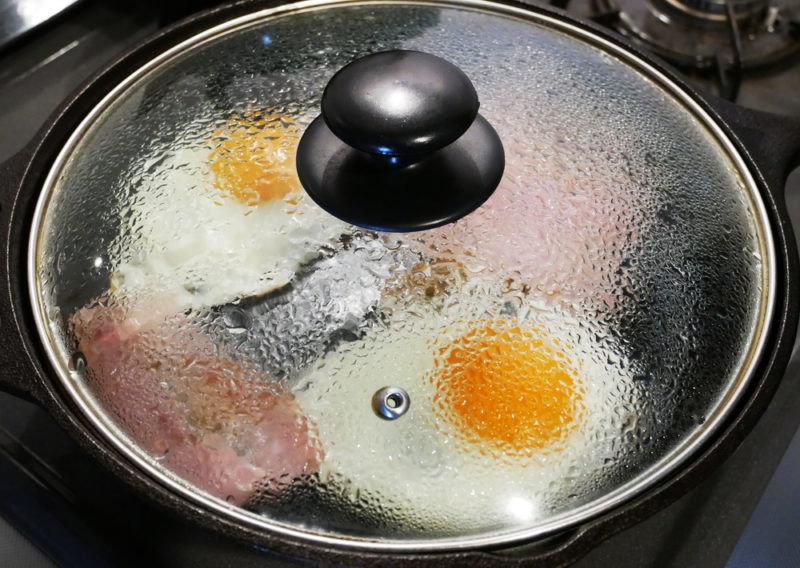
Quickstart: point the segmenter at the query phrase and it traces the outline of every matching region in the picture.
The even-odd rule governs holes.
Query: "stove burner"
[[[745,71],[774,64],[800,51],[800,0],[593,0],[594,10],[599,11],[601,23],[610,25],[636,42],[685,69],[697,69],[717,72],[721,74]]]
[[[726,22],[727,18],[726,11],[726,5],[730,3],[736,18],[740,21],[747,20],[753,21],[764,18],[769,8],[769,0],[729,0],[729,2],[725,0],[663,0],[675,9],[691,17],[718,22]]]

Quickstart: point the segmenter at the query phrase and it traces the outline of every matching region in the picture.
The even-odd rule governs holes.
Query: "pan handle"
[[[789,173],[795,168],[800,166],[800,119],[749,109],[715,97],[707,97],[712,106],[738,137],[759,168],[768,186],[776,196],[783,195],[783,189]]]
[[[36,403],[36,393],[37,376],[22,338],[19,321],[19,311],[14,309],[14,298],[20,296],[12,291],[19,288],[19,278],[23,278],[22,267],[12,265],[11,234],[11,218],[19,213],[14,210],[16,197],[35,148],[34,140],[0,166],[0,390]]]

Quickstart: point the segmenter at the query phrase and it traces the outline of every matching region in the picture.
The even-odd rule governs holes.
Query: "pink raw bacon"
[[[244,369],[237,363],[219,354],[209,339],[193,327],[180,315],[169,315],[168,301],[146,307],[124,307],[114,299],[103,298],[78,311],[72,318],[73,331],[86,360],[88,382],[97,398],[128,435],[175,474],[211,494],[235,504],[242,504],[260,487],[276,488],[316,471],[322,456],[309,425],[290,394],[266,377]]]
[[[539,292],[541,298],[566,304],[588,300],[614,305],[616,301],[612,296],[621,286],[615,282],[621,261],[635,248],[651,206],[635,182],[622,171],[611,168],[594,177],[581,170],[582,163],[561,163],[558,156],[576,154],[568,149],[548,159],[536,154],[536,150],[516,144],[506,144],[507,162],[505,174],[498,188],[482,207],[457,222],[429,231],[410,234],[408,238],[413,247],[434,258],[451,258],[463,264],[470,272],[491,274],[492,279],[501,274]]]

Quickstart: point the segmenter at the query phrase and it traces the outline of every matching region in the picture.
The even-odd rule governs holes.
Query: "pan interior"
[[[31,236],[31,290],[39,328],[64,387],[106,437],[151,474],[188,496],[245,521],[285,533],[357,546],[413,549],[473,546],[541,535],[580,521],[643,489],[685,459],[718,426],[748,383],[768,321],[773,253],[763,206],[740,159],[705,115],[656,72],[567,26],[497,5],[387,3],[319,5],[262,14],[225,27],[144,69],[100,105],[62,152],[43,192]],[[501,187],[483,207],[453,225],[411,234],[372,233],[346,225],[322,212],[304,194],[294,171],[294,153],[301,131],[318,113],[323,88],[333,73],[359,55],[395,48],[427,51],[457,64],[475,82],[484,115],[503,139],[507,165]],[[377,416],[373,401],[384,387],[399,387],[411,404],[396,421]]]

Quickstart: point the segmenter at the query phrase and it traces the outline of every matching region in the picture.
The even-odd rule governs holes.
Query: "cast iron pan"
[[[735,450],[763,412],[781,380],[791,354],[798,318],[800,287],[795,242],[784,203],[783,190],[788,173],[800,162],[800,121],[748,110],[695,92],[676,73],[611,32],[573,18],[553,8],[530,4],[506,3],[570,22],[635,53],[691,94],[735,143],[755,177],[769,215],[776,247],[777,283],[774,322],[757,374],[729,420],[693,458],[669,478],[626,503],[574,529],[557,536],[509,549],[420,554],[374,553],[313,545],[248,527],[178,496],[142,473],[105,443],[64,396],[38,340],[29,303],[25,267],[30,219],[42,184],[58,152],[82,119],[111,88],[156,55],[207,28],[252,11],[286,4],[278,0],[253,0],[225,6],[195,15],[162,31],[124,54],[88,81],[50,117],[45,126],[25,148],[0,167],[0,265],[4,270],[0,287],[0,388],[41,405],[97,461],[154,501],[183,518],[195,522],[243,542],[299,558],[331,564],[375,566],[413,565],[440,568],[447,566],[562,566],[575,561],[604,539],[652,515],[690,490]]]

